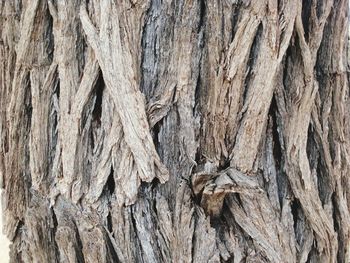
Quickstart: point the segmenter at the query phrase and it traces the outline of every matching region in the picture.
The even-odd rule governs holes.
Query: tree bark
[[[12,0],[0,0],[0,104],[0,175],[3,191],[4,231],[11,241],[11,262],[60,262],[64,263],[153,262],[350,262],[350,142],[348,0],[342,0],[104,0]]]

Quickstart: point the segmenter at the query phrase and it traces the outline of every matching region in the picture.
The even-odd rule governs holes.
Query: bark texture
[[[11,262],[93,263],[126,262],[350,262],[350,142],[348,0],[17,0],[0,0],[0,177],[4,191],[2,198],[6,234],[11,240]]]

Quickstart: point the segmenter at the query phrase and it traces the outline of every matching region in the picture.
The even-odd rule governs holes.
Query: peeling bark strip
[[[312,0],[308,1],[266,0],[257,1],[189,0],[140,0],[136,1],[94,0],[63,1],[59,0],[11,1],[0,0],[0,182],[4,190],[2,198],[5,222],[4,231],[12,241],[11,262],[199,262],[350,262],[350,140],[348,0]]]
[[[100,9],[105,11],[101,17],[99,35],[93,25],[89,18],[85,8],[82,4],[80,12],[82,25],[87,37],[88,42],[92,47],[101,66],[102,73],[108,90],[113,99],[122,127],[124,139],[126,143],[126,147],[130,149],[128,154],[120,160],[120,172],[124,174],[119,186],[124,192],[128,199],[125,203],[130,204],[135,203],[138,188],[141,180],[148,182],[152,181],[156,176],[163,184],[168,178],[168,172],[161,162],[155,149],[149,129],[149,125],[146,117],[144,101],[141,93],[138,89],[138,68],[137,57],[140,55],[137,48],[133,49],[135,43],[140,43],[141,38],[140,34],[140,30],[143,26],[142,21],[146,3],[140,2],[129,11],[123,10],[118,10],[118,5],[112,1],[106,0],[100,2]],[[134,32],[129,32],[131,40],[126,36],[123,37],[120,30],[129,30],[128,26],[132,26]],[[126,28],[123,28],[124,23]]]

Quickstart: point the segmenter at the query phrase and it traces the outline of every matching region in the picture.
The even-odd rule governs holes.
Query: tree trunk
[[[11,241],[11,262],[87,262],[96,263],[121,262],[350,262],[350,125],[348,51],[348,0],[75,0],[0,0],[0,56],[1,60],[0,71],[0,174],[3,189],[4,231]]]

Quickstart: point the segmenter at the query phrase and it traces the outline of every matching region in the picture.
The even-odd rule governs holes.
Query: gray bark
[[[123,0],[12,0],[0,0],[0,175],[3,191],[4,231],[11,241],[11,262],[100,262],[350,262],[350,143],[348,1],[344,0]]]

